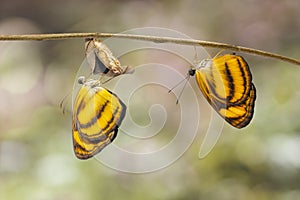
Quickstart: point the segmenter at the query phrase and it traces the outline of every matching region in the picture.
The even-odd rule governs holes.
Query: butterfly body
[[[82,159],[87,159],[98,153],[115,139],[118,129],[121,124],[126,112],[126,106],[115,94],[100,86],[99,80],[90,80],[86,81],[83,79],[79,78],[78,82],[83,85],[79,90],[74,102],[73,111],[73,123],[72,127],[74,151],[77,158]]]
[[[222,117],[231,125],[237,128],[243,128],[249,124],[253,116],[256,97],[256,90],[254,85],[252,82],[252,76],[248,64],[242,57],[237,55],[225,54],[226,55],[219,56],[212,59],[206,59],[197,64],[194,69],[188,71],[190,76],[196,75],[196,81],[201,91],[209,103],[218,113]]]

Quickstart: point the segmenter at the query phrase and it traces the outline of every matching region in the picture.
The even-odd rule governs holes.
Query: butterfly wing
[[[252,82],[252,76],[248,65],[244,59],[240,56],[227,54],[226,55],[220,56],[211,60],[207,60],[205,65],[196,69],[196,79],[199,87],[205,97],[212,106],[228,123],[237,128],[242,128],[248,125],[253,117],[256,94],[256,90],[254,85]]]
[[[117,135],[118,129],[125,115],[126,111],[126,107],[124,103],[113,93],[106,89],[99,86],[94,86],[88,82],[83,85],[79,91],[75,100],[73,112],[73,126],[72,130],[73,134],[73,142],[75,155],[80,159],[87,159],[93,156],[102,150],[102,149],[113,141]]]

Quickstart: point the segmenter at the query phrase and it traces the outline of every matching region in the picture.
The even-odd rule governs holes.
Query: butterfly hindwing
[[[98,153],[106,146],[112,142],[116,136],[119,127],[125,115],[126,109],[125,105],[115,94],[104,88],[99,86],[99,84],[95,81],[86,81],[80,89],[75,100],[73,112],[73,137],[74,151],[76,156],[81,159],[87,159]]]
[[[252,118],[254,111],[254,107],[256,96],[256,92],[254,84],[252,82],[252,76],[248,64],[241,56],[227,54],[212,59],[208,59],[203,61],[196,66],[196,79],[199,87],[206,99],[212,106],[228,123],[237,128],[242,128],[248,125]]]

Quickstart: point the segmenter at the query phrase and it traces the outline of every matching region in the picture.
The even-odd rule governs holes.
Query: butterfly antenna
[[[111,77],[108,79],[102,82],[101,84],[104,84],[110,81],[116,77],[117,76],[112,76],[114,77]]]
[[[195,52],[194,57],[193,64],[195,64],[199,62],[198,59],[197,50],[195,46],[194,47]]]
[[[183,87],[176,101],[176,105],[178,105],[180,99],[187,84],[189,80],[190,76],[191,75],[187,75],[185,79],[182,79],[187,81],[185,82]]]
[[[213,58],[214,58],[218,57],[221,53],[225,51],[225,49],[223,49],[219,51]]]
[[[185,78],[180,81],[169,90],[168,93],[172,92],[175,88],[179,86],[182,82],[189,78],[189,76],[188,74]]]
[[[68,96],[69,98],[70,92],[68,92],[62,99],[59,104],[60,109],[61,109],[63,114],[65,114],[65,109],[66,111],[65,107],[66,108],[65,106],[67,98]]]

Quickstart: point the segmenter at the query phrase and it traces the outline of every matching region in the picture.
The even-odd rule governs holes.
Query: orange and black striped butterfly
[[[249,124],[253,116],[256,97],[256,90],[254,85],[252,82],[252,76],[248,65],[243,57],[233,54],[224,54],[226,55],[217,56],[212,59],[206,59],[197,64],[194,68],[190,69],[188,75],[192,76],[196,75],[196,81],[201,91],[211,106],[216,110],[219,115],[225,119],[228,123],[237,128],[243,128]]]
[[[117,95],[106,89],[101,86],[99,80],[88,80],[86,81],[84,77],[80,77],[77,82],[82,85],[78,92],[73,105],[73,111],[72,128],[74,152],[77,158],[82,159],[87,159],[98,153],[115,139],[117,135],[118,129],[124,119],[126,111],[126,105],[119,99]]]

